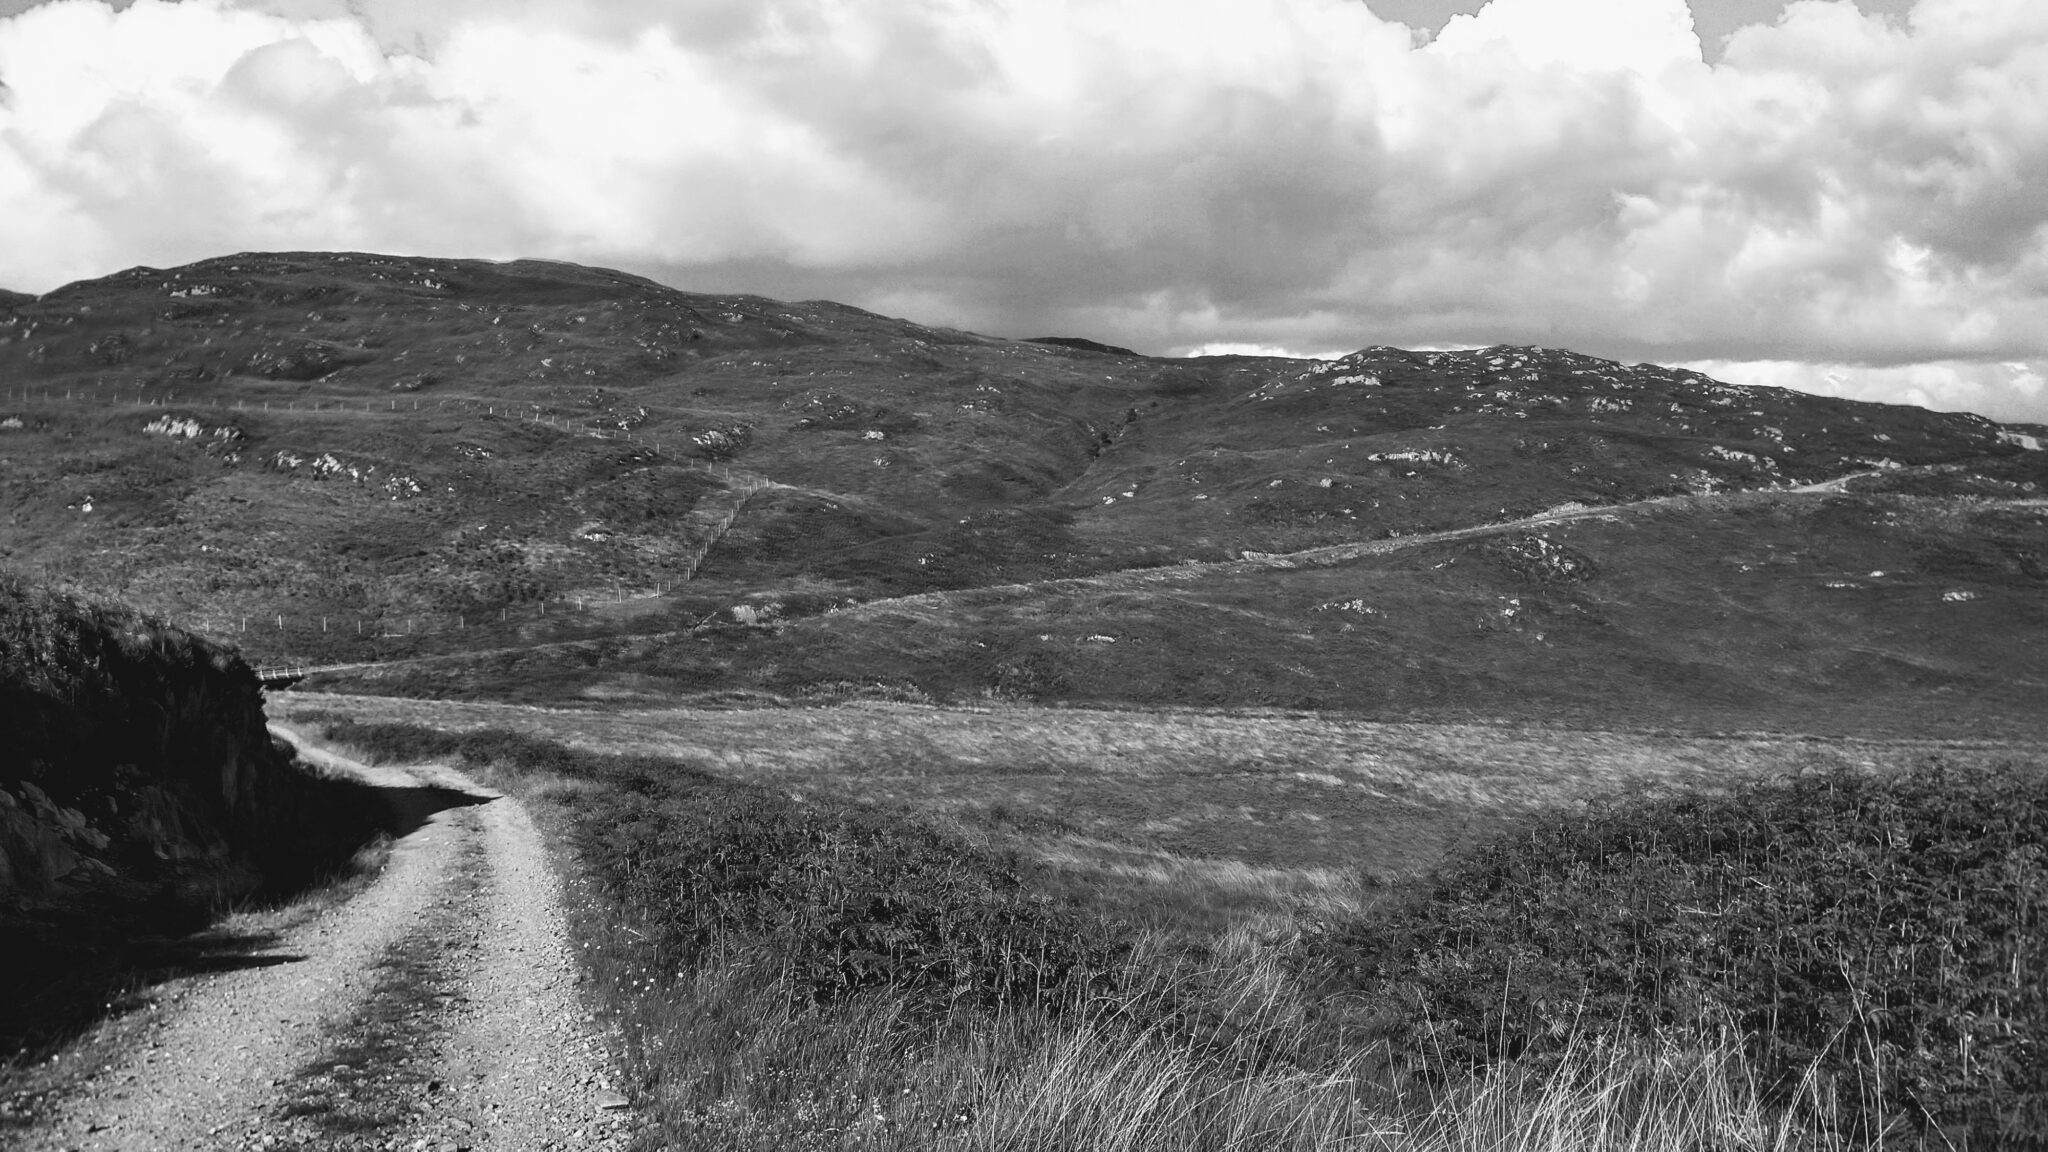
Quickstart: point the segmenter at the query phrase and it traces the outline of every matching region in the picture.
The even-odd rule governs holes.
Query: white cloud
[[[1815,362],[1701,360],[1680,365],[1732,383],[1790,388],[1798,391],[1858,400],[1911,404],[1940,411],[1967,411],[2007,421],[2040,422],[2043,416],[2044,380],[2048,380],[2048,360],[2000,362],[1944,361],[1880,367]]]
[[[1640,0],[1495,0],[1477,13],[1454,15],[1433,41],[1432,53],[1473,58],[1504,52],[1534,67],[1559,67],[1577,72],[1626,71],[1656,79],[1669,67],[1701,63],[1703,50],[1694,30],[1692,14],[1684,4],[1645,3]]]
[[[366,0],[143,0],[118,12],[92,0],[59,0],[0,23],[0,284],[35,290],[135,263],[165,264],[246,248],[355,248],[487,256],[540,255],[624,266],[688,286],[912,305],[922,319],[1026,336],[1065,331],[1149,350],[1228,344],[1321,349],[1370,344],[1546,343],[1630,359],[1875,365],[1868,388],[2048,418],[2048,398],[1992,366],[2048,359],[2048,7],[2035,0],[1921,0],[1905,23],[1864,14],[1846,0],[1801,0],[1778,23],[1738,31],[1709,68],[1682,0],[1495,0],[1424,47],[1355,0],[716,0],[676,4]],[[1947,384],[1884,365],[1971,365]]]
[[[1226,356],[1276,357],[1299,359],[1326,360],[1337,359],[1347,354],[1352,349],[1331,349],[1315,352],[1306,352],[1284,346],[1233,342],[1211,342],[1174,350],[1168,354],[1187,357]]]

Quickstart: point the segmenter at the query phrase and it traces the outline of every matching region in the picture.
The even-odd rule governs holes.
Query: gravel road
[[[308,757],[356,773],[426,818],[395,844],[384,872],[356,897],[294,927],[231,970],[181,978],[153,988],[151,1009],[114,1023],[71,1055],[93,1069],[78,1076],[44,1122],[18,1142],[24,1152],[66,1149],[340,1149],[609,1150],[628,1144],[634,1118],[616,1091],[605,1035],[579,1000],[577,967],[566,935],[561,886],[525,807],[446,767],[383,768],[357,764],[308,746],[288,729],[277,728]]]

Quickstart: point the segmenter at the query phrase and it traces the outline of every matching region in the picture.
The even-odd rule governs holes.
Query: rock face
[[[342,817],[365,809],[355,787],[310,774],[274,743],[265,726],[258,682],[238,655],[124,609],[81,602],[0,577],[0,915],[148,908],[174,918],[300,878],[326,850],[340,846]]]

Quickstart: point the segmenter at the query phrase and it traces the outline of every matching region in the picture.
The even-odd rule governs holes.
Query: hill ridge
[[[1795,489],[1855,472],[1875,472],[1832,500],[1874,500],[1888,511],[1826,530],[1875,538],[1918,497],[2015,509],[2048,480],[2030,433],[1973,417],[1727,384],[1699,374],[1520,344],[1444,352],[1369,345],[1329,361],[1251,356],[1157,359],[1070,336],[1049,344],[949,332],[832,303],[678,291],[629,274],[545,261],[489,262],[353,253],[245,253],[71,284],[0,315],[0,562],[130,600],[244,646],[258,662],[371,663],[461,650],[517,651],[565,640],[678,632],[713,617],[736,626],[738,675],[777,623],[923,594],[1017,587],[1093,598],[1105,585],[1060,582],[1132,571],[1194,571],[1184,588],[1306,577],[1223,566],[1246,555],[1337,557],[1335,570],[1384,555],[1379,543],[1535,520],[1550,510],[1666,501],[1671,515],[1723,516],[1710,505],[1678,511],[1685,497]],[[2033,528],[2002,528],[1984,572],[2030,572]],[[1965,546],[1945,534],[1907,547],[1915,554]],[[1134,600],[1101,619],[1142,617],[1155,608]]]

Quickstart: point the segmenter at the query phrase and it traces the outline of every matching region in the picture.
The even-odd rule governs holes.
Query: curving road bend
[[[578,969],[567,937],[560,882],[526,808],[445,766],[369,767],[312,747],[290,729],[273,726],[308,759],[361,776],[424,819],[395,843],[388,865],[364,892],[286,931],[270,947],[232,970],[181,978],[155,988],[155,1008],[88,1046],[95,1069],[79,1078],[40,1126],[21,1136],[23,1152],[66,1150],[377,1148],[607,1151],[626,1147],[633,1124],[601,1031],[578,996]],[[366,1028],[385,1043],[366,1042]]]

